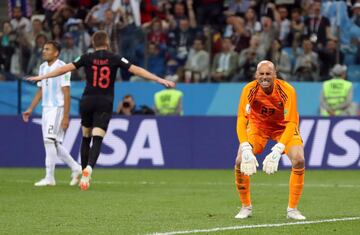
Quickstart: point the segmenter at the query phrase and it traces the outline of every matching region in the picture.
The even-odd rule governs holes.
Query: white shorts
[[[63,111],[64,111],[63,107],[43,107],[42,114],[42,127],[43,139],[48,138],[57,140],[57,142],[62,142],[64,137],[64,131],[62,127],[61,128],[61,124],[63,117]]]

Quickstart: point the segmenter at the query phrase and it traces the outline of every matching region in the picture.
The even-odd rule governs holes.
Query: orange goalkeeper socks
[[[236,187],[239,193],[241,204],[242,202],[242,206],[246,207],[251,205],[250,192],[250,177],[245,175],[242,173],[241,172],[239,166],[235,166],[235,181]]]
[[[289,208],[296,208],[300,199],[301,196],[304,183],[304,176],[305,168],[298,169],[294,168],[292,168],[289,184],[289,205],[288,203]]]

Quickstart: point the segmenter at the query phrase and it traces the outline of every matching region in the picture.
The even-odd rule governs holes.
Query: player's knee
[[[97,136],[104,137],[106,133],[107,132],[103,129],[98,127],[94,127],[92,130],[92,136]]]
[[[49,138],[44,138],[44,143],[47,144],[55,144],[56,143],[55,139]]]
[[[304,150],[302,146],[292,146],[289,150],[289,152],[287,153],[292,163],[292,167],[297,168],[303,168],[305,165],[304,154]]]
[[[93,129],[89,128],[83,126],[82,129],[83,138],[84,137],[91,137],[91,130]]]
[[[293,156],[292,163],[293,167],[296,168],[303,168],[305,166],[305,162],[304,155],[302,152],[298,152]]]
[[[59,143],[58,143],[56,139],[50,138],[44,138],[44,144],[46,149],[47,146],[51,147],[49,146],[55,146],[53,147],[57,148]]]

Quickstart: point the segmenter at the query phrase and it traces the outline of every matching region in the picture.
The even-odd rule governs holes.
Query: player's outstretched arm
[[[42,97],[42,92],[41,88],[39,88],[34,97],[30,105],[27,110],[22,113],[22,117],[24,122],[28,122],[29,120],[29,118],[33,110],[37,105],[41,99]]]
[[[131,65],[128,71],[136,75],[156,82],[170,88],[175,87],[175,83],[174,82],[163,79],[154,74],[153,74],[147,70],[135,65]]]
[[[76,69],[75,65],[73,63],[69,63],[67,64],[62,66],[46,74],[37,76],[30,77],[25,80],[32,81],[39,81],[44,79],[53,78],[66,73],[72,71]]]

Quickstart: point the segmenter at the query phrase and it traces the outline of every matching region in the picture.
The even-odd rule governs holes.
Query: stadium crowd
[[[276,66],[280,77],[289,81],[324,81],[330,79],[330,72],[336,63],[350,66],[360,64],[360,1],[274,0],[146,0],[37,0],[32,7],[29,0],[14,1],[8,0],[9,10],[9,20],[2,23],[0,38],[0,48],[1,80],[10,80],[27,75],[36,75],[42,62],[41,55],[42,47],[47,40],[55,40],[62,44],[60,59],[66,63],[71,62],[84,53],[91,51],[91,36],[95,31],[104,30],[111,36],[111,50],[122,55],[133,63],[143,67],[157,75],[173,81],[190,83],[201,82],[246,82],[252,80],[257,63],[265,59],[271,60]],[[121,71],[117,79],[124,81],[141,81],[141,78],[132,76],[126,71]],[[72,75],[73,80],[84,80],[84,73],[80,70]]]

